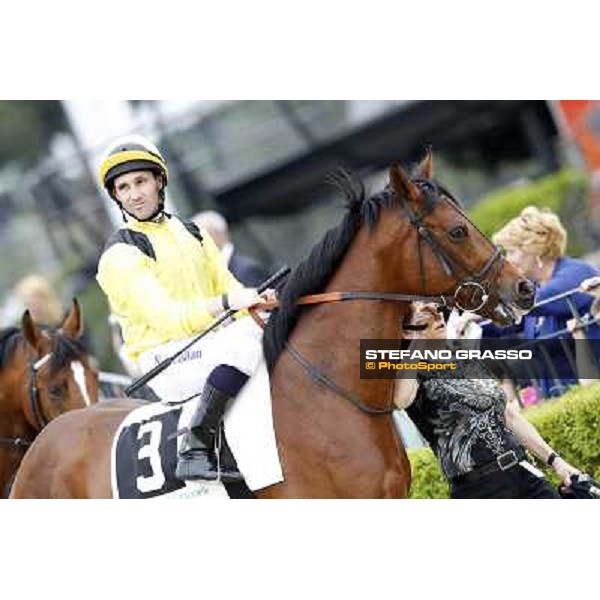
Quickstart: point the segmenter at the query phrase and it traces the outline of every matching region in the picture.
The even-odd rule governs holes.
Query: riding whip
[[[125,395],[130,396],[136,391],[167,368],[182,354],[201,339],[239,311],[235,309],[228,309],[215,319],[215,320],[209,327],[199,334],[188,344],[173,355],[164,360],[151,370],[136,380],[129,386],[125,390]],[[277,271],[257,287],[257,292],[261,293],[265,291],[284,277],[291,271],[290,266],[284,266]]]

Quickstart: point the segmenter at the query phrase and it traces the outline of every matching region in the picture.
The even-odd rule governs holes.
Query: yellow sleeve
[[[130,321],[147,323],[159,333],[174,339],[190,336],[205,329],[215,319],[207,310],[206,299],[201,298],[185,301],[177,301],[172,299],[151,268],[150,259],[133,247],[123,244],[115,244],[105,251],[100,260],[97,277],[98,282],[108,298],[112,309],[117,315],[125,315]]]

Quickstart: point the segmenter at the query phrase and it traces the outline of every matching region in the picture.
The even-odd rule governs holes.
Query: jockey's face
[[[121,203],[126,212],[138,219],[145,219],[151,216],[156,211],[160,201],[160,192],[162,185],[162,180],[160,176],[155,175],[152,171],[146,170],[142,171],[135,171],[121,175],[115,179],[114,185],[115,195],[116,199]]]

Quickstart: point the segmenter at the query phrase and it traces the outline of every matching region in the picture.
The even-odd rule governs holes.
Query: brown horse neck
[[[8,497],[8,491],[13,478],[19,466],[28,447],[25,442],[32,442],[38,433],[27,421],[21,411],[5,412],[1,410],[0,415],[0,447],[0,498],[4,498]]]
[[[307,359],[345,389],[360,396],[365,402],[374,407],[381,408],[389,406],[392,400],[394,380],[361,380],[360,375],[360,361],[357,349],[360,339],[387,339],[400,337],[400,318],[408,308],[408,303],[365,300],[353,300],[318,305],[310,309],[306,317],[300,319],[290,341]],[[368,231],[364,228],[357,235],[340,266],[326,288],[325,292],[344,291],[399,292],[399,278],[395,278],[397,257],[384,254],[382,247],[389,242],[381,242],[382,236],[388,239],[389,232],[381,230]]]
[[[393,293],[405,292],[405,270],[400,263],[402,242],[397,242],[399,231],[397,224],[386,224],[384,219],[380,219],[373,231],[369,231],[365,226],[361,229],[340,266],[330,281],[325,291],[359,291]],[[400,315],[404,314],[408,308],[408,303],[365,300],[342,303],[344,317],[343,326],[353,338],[359,337],[368,338],[395,338],[400,335],[399,324]],[[341,304],[335,310],[342,310]]]
[[[364,224],[356,235],[342,262],[329,283],[327,290],[343,289],[339,286],[344,286],[348,289],[392,293],[410,293],[412,287],[408,279],[414,279],[414,266],[406,260],[405,246],[414,236],[414,231],[410,224],[389,214],[399,210],[398,206],[381,208],[382,214],[372,229]]]
[[[0,374],[0,439],[0,467],[0,497],[6,497],[9,485],[20,464],[27,447],[13,441],[18,439],[32,441],[38,433],[30,424],[25,416],[23,404],[26,391],[21,382],[25,380],[22,366],[16,364],[13,368],[6,367]]]

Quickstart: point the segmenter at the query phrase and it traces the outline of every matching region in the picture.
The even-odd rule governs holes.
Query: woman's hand
[[[410,326],[419,328],[419,330],[403,329],[403,337],[406,339],[419,340],[424,339],[441,338],[445,338],[445,325],[443,317],[438,311],[436,304],[414,301],[410,317]]]
[[[554,461],[552,466],[554,470],[565,486],[570,486],[571,482],[571,475],[576,474],[581,476],[581,471],[575,468],[560,457],[557,457]]]
[[[582,281],[579,287],[581,291],[592,294],[597,296],[600,295],[600,276],[595,276]]]
[[[476,324],[483,319],[480,315],[470,312],[464,312],[461,316],[455,311],[453,311],[448,322],[448,329],[452,329],[452,335],[450,335],[450,331],[448,337],[452,337],[454,339],[462,339],[465,335],[471,323],[475,323]]]
[[[577,319],[574,318],[567,321],[567,328],[572,335],[574,339],[587,339],[584,328],[580,325]]]

